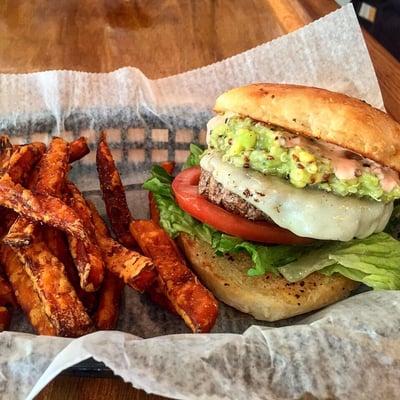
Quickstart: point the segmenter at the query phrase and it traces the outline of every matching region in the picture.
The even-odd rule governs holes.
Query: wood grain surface
[[[119,377],[103,378],[94,378],[65,376],[59,376],[56,380],[47,386],[35,400],[125,400],[160,400],[166,398],[155,395],[146,394],[144,391],[135,389],[131,385],[126,383]]]
[[[152,0],[125,1],[121,0],[32,0],[1,0],[0,13],[6,23],[0,24],[0,72],[37,71],[47,69],[69,69],[96,72],[106,72],[125,66],[136,66],[151,78],[162,77],[202,66],[240,52],[285,33],[274,20],[264,1],[248,0],[204,1]]]
[[[137,66],[150,78],[158,78],[196,68],[236,54],[294,30],[336,9],[336,3],[331,0],[195,0],[30,0],[0,0],[0,72],[16,73],[55,69],[68,69],[95,72],[107,72],[123,66]],[[38,395],[38,400],[91,399],[101,400],[128,399],[162,399],[136,390],[118,378],[82,378],[67,376],[59,376]],[[375,67],[387,109],[400,122],[400,64],[369,35],[364,35]]]

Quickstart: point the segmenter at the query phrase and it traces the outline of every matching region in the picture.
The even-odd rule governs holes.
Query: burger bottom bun
[[[221,301],[243,312],[248,313],[258,320],[273,321],[284,319],[319,309],[347,297],[359,284],[338,274],[329,277],[318,273],[313,273],[303,280],[295,283],[290,283],[282,277],[271,274],[257,277],[247,277],[247,271],[252,265],[251,259],[247,254],[241,253],[223,256],[216,256],[210,245],[186,234],[181,234],[178,240],[179,244],[197,275],[212,293]]]

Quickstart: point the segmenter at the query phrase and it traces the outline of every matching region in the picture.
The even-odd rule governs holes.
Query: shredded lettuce
[[[251,258],[254,264],[248,271],[248,276],[260,276],[268,273],[281,274],[290,282],[298,281],[317,271],[328,276],[337,273],[376,289],[400,289],[400,242],[395,239],[388,233],[376,233],[365,239],[357,239],[347,242],[320,242],[307,246],[294,246],[280,245],[268,246],[245,241],[239,238],[224,234],[205,224],[195,219],[179,208],[174,199],[171,187],[173,178],[161,166],[153,166],[150,177],[142,186],[152,192],[160,213],[160,225],[173,239],[181,233],[186,233],[196,237],[210,244],[217,255],[238,252],[246,252]],[[191,153],[184,167],[188,168],[199,164],[203,150],[195,145],[190,145]],[[390,233],[394,230],[400,217],[400,209],[388,226]]]

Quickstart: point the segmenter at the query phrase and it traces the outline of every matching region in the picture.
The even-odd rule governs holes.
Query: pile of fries
[[[84,137],[69,143],[55,136],[48,147],[38,142],[20,146],[12,145],[7,135],[0,138],[0,331],[8,329],[12,311],[20,307],[38,334],[72,337],[77,337],[96,330],[114,329],[118,320],[121,296],[125,285],[141,293],[147,293],[154,302],[168,310],[179,315],[193,332],[208,332],[215,323],[218,310],[217,302],[187,266],[175,244],[159,226],[154,203],[150,203],[152,211],[152,220],[134,220],[129,210],[122,182],[103,132],[98,143],[96,159],[100,183],[109,221],[114,237],[93,204],[86,200],[77,187],[69,180],[68,174],[73,164],[90,152]],[[166,163],[163,168],[171,169],[172,163]]]

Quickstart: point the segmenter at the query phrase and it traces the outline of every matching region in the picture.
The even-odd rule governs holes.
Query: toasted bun
[[[341,94],[318,88],[283,84],[264,84],[260,83],[233,89],[219,96],[216,102],[215,111],[220,113],[230,111],[267,123],[279,126],[304,135],[321,139],[356,152],[383,165],[388,166],[400,172],[400,125],[385,113],[357,99]]]
[[[236,254],[232,256],[215,256],[212,248],[206,243],[183,233],[179,239],[179,244],[197,275],[219,300],[241,311],[252,315],[258,320],[274,321],[287,318],[315,310],[347,297],[359,284],[340,275],[330,277],[317,273],[313,273],[301,282],[289,283],[283,278],[271,274],[260,277],[249,277],[246,272],[251,266],[251,258],[245,254]]]

